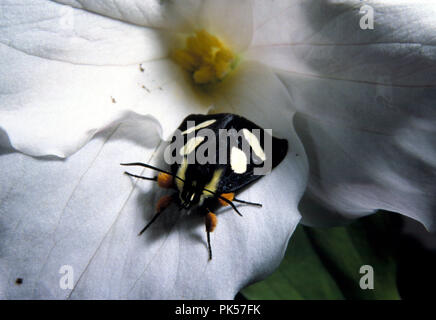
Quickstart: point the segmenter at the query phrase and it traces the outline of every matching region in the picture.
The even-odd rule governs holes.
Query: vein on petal
[[[260,44],[254,45],[250,48],[258,48],[277,47],[281,47],[304,46],[332,46],[336,47],[341,46],[359,46],[382,45],[408,45],[424,47],[427,46],[432,47],[436,46],[436,44],[429,43],[409,42],[394,41],[390,42],[386,41],[379,42],[375,42],[347,43],[332,43],[300,42],[280,43],[264,44]]]
[[[381,131],[373,130],[365,128],[351,126],[344,123],[343,126],[349,129],[368,133],[387,137],[391,137],[394,135]],[[317,122],[320,123],[325,123],[329,125],[334,126],[334,121],[332,120],[324,119],[326,118],[320,119],[315,117],[309,114],[299,111],[297,112],[301,114],[306,118],[307,118],[311,121]]]
[[[391,84],[383,82],[376,81],[358,80],[353,79],[336,77],[324,75],[316,74],[312,74],[292,71],[274,68],[276,72],[280,75],[281,74],[294,74],[300,76],[311,78],[326,79],[338,81],[345,81],[355,83],[360,83],[377,86],[382,86],[396,88],[436,88],[436,84],[430,84],[410,85],[393,83]]]

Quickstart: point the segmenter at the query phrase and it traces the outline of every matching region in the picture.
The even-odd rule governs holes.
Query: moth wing
[[[235,192],[262,177],[265,174],[256,174],[256,168],[260,169],[269,163],[271,170],[275,167],[283,160],[287,153],[288,148],[288,144],[287,140],[274,137],[268,132],[246,118],[234,114],[226,113],[205,115],[199,114],[193,114],[186,117],[178,128],[186,140],[189,134],[193,135],[202,129],[208,129],[213,131],[218,142],[216,145],[216,168],[223,170],[217,190],[218,193],[226,193]],[[220,145],[227,145],[227,150],[226,154],[222,159],[224,163],[219,159],[220,151]],[[265,144],[271,141],[271,145],[270,152],[265,152]],[[246,165],[243,164],[244,142],[247,149],[245,153]],[[172,166],[173,172],[177,171],[178,163]],[[238,142],[233,145],[230,142],[231,138]],[[251,135],[247,132],[257,132],[257,135]],[[224,136],[221,130],[225,130],[226,134]],[[232,146],[239,150],[233,150]],[[249,139],[246,138],[248,133]]]
[[[269,164],[271,170],[279,164],[286,156],[288,149],[288,141],[285,139],[280,139],[271,135],[271,132],[265,130],[246,118],[232,114],[221,114],[225,120],[225,129],[229,130],[232,129],[239,141],[237,147],[241,151],[235,151],[232,154],[232,146],[229,144],[227,152],[227,161],[223,175],[218,189],[220,193],[226,193],[235,192],[245,187],[251,183],[259,179],[264,175],[270,172],[269,170],[259,170]],[[231,159],[235,157],[238,158],[237,154],[244,152],[243,142],[249,147],[246,155],[247,163],[245,168],[243,164],[241,169],[238,173],[238,159]],[[266,148],[265,143],[271,143],[270,151]],[[254,131],[258,134],[251,135]]]

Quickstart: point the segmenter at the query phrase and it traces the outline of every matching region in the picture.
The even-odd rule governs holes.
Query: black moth
[[[139,162],[120,164],[126,166],[140,166],[159,171],[158,175],[154,177],[144,177],[125,172],[127,175],[142,179],[157,181],[160,187],[176,190],[172,195],[164,196],[158,201],[155,215],[139,234],[143,233],[171,203],[175,203],[179,208],[189,210],[194,207],[198,213],[204,215],[209,253],[209,259],[212,259],[212,251],[210,243],[210,233],[215,229],[217,222],[216,215],[212,212],[221,206],[230,205],[238,214],[242,216],[234,203],[242,203],[247,205],[262,206],[261,204],[249,202],[235,198],[234,194],[263,176],[256,174],[256,169],[262,168],[269,161],[271,169],[278,165],[287,154],[288,144],[287,140],[273,137],[266,131],[243,117],[234,114],[224,113],[208,115],[194,114],[184,119],[178,129],[184,139],[182,150],[173,150],[173,157],[178,151],[181,160],[171,165],[169,171]],[[203,164],[188,161],[189,155],[200,151],[208,141],[207,135],[201,138],[202,129],[208,128],[216,142],[215,160]],[[219,159],[221,148],[224,144],[226,151],[223,158]],[[268,140],[272,146],[267,153],[264,151]],[[248,146],[249,156],[245,150],[243,146]],[[172,136],[172,143],[176,141],[176,136]],[[249,133],[256,132],[258,136]],[[207,150],[204,155],[209,156]]]

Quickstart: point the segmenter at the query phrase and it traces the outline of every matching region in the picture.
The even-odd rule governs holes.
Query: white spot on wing
[[[211,179],[207,185],[206,184],[205,189],[210,190],[208,191],[216,192],[223,171],[221,169],[217,169],[214,173]],[[208,196],[212,196],[211,192],[203,191],[203,195]]]
[[[179,151],[180,155],[184,156],[189,154],[193,151],[194,151],[196,147],[204,141],[205,137],[201,136],[197,136],[199,137],[194,137],[188,140],[184,147],[182,147]]]
[[[254,153],[263,161],[265,161],[266,160],[266,156],[262,148],[258,139],[253,133],[246,129],[243,129],[243,133],[246,140],[247,140],[251,147]]]
[[[184,158],[177,172],[177,176],[184,180],[185,180],[186,171],[188,164],[187,160],[188,159]],[[179,179],[175,179],[177,188],[179,188],[178,189],[180,193],[183,189],[184,183]]]
[[[244,152],[236,147],[233,147],[231,151],[231,167],[234,172],[240,174],[244,173],[247,169],[247,158]]]
[[[203,122],[194,127],[191,127],[181,133],[184,134],[188,134],[195,131],[205,127],[209,126],[215,122],[216,122],[216,119],[212,119]]]

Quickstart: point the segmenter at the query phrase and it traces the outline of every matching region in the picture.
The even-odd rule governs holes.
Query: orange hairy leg
[[[235,197],[235,193],[222,193],[218,199],[221,206],[226,206],[230,205],[230,202],[237,202],[243,204],[251,205],[259,207],[262,207],[262,204],[258,203],[251,202],[243,200],[237,199]],[[225,199],[229,201],[227,201],[223,200]]]
[[[172,176],[166,173],[160,172],[159,173],[157,177],[157,182],[159,186],[159,187],[169,189],[167,188],[171,188],[173,185],[173,180],[174,180]]]
[[[233,193],[223,193],[220,195],[223,199],[224,198],[230,201],[233,201],[234,199],[235,194]],[[230,203],[226,202],[223,200],[219,198],[218,199],[218,200],[221,206],[228,206],[229,204]]]
[[[207,239],[209,254],[209,260],[213,259],[212,258],[212,251],[210,243],[210,232],[213,232],[216,227],[217,223],[217,218],[215,214],[211,212],[208,212],[205,219],[205,223],[207,235]]]

